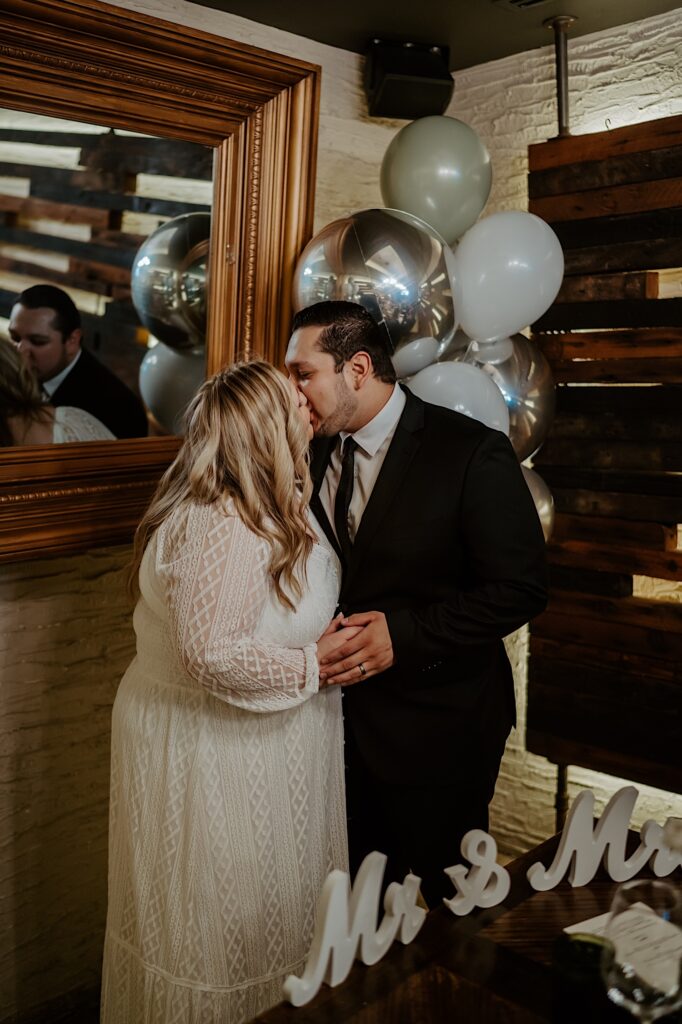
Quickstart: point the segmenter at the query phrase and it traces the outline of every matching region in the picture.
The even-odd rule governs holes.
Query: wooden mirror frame
[[[215,155],[208,306],[207,370],[209,374],[237,356],[254,353],[281,363],[289,329],[291,281],[297,256],[312,233],[320,69],[300,61],[93,0],[3,0],[0,15],[0,106],[200,143],[214,148]],[[179,447],[178,438],[166,437],[78,444],[13,448],[0,451],[0,561],[19,560],[129,541],[159,477]]]

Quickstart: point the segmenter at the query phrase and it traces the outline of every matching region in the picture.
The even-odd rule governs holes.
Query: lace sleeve
[[[55,409],[55,418],[53,432],[53,443],[84,442],[102,440],[116,440],[115,436],[103,423],[86,411],[75,407],[61,406]]]
[[[300,703],[318,691],[319,673],[315,644],[296,649],[277,646],[258,638],[256,633],[271,587],[268,569],[270,551],[266,541],[252,533],[239,517],[227,515],[211,507],[192,506],[163,523],[159,531],[157,550],[157,569],[165,584],[172,628],[181,662],[188,673],[218,698],[245,709],[264,712],[283,709]]]

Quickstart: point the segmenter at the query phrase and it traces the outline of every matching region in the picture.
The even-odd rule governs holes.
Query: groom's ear
[[[364,383],[373,376],[373,365],[370,355],[364,351],[358,351],[348,361],[347,365],[352,376],[353,386],[356,390],[363,386]]]

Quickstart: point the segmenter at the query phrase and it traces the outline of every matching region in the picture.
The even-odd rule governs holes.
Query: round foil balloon
[[[461,328],[472,338],[487,342],[508,337],[537,320],[549,307],[557,295],[562,282],[564,266],[563,253],[558,238],[549,225],[535,215],[520,211],[508,211],[494,214],[482,220],[469,230],[460,242],[455,253],[454,294]]]
[[[133,262],[131,281],[132,300],[142,322],[153,335],[166,345],[175,349],[192,349],[205,343],[206,319],[206,282],[210,227],[210,213],[191,213],[173,219],[162,225],[147,238],[138,251]]]
[[[438,342],[433,338],[422,338],[408,343],[391,358],[398,379],[403,379],[416,373],[435,362],[438,352]]]
[[[422,221],[399,211],[368,209],[330,223],[307,245],[300,258],[294,275],[293,300],[296,311],[323,300],[346,300],[362,304],[387,330],[393,355],[412,342],[433,337],[439,344],[451,335],[455,326],[455,314],[443,240]]]
[[[413,393],[425,401],[460,412],[508,435],[509,431],[509,415],[505,401],[501,393],[486,373],[470,364],[454,362],[434,364],[422,370],[409,380],[408,386]]]
[[[461,237],[474,223],[484,207],[490,193],[492,174],[489,154],[477,134],[466,124],[452,117],[435,115],[421,118],[402,128],[391,141],[382,161],[380,181],[382,196],[386,206],[412,213],[435,228],[449,244]]]
[[[465,353],[454,353],[454,357],[479,368],[488,374],[500,390],[508,407],[510,420],[510,439],[520,462],[526,459],[538,449],[544,440],[553,419],[555,403],[555,388],[550,366],[537,345],[520,333],[510,338],[490,343],[471,342]]]
[[[521,469],[534,501],[541,524],[545,540],[547,543],[552,535],[554,523],[554,500],[548,486],[535,470],[522,466]]]
[[[171,434],[182,434],[183,418],[186,408],[205,378],[206,373],[204,349],[183,352],[179,352],[160,343],[147,350],[139,369],[139,386],[143,400],[160,425]]]

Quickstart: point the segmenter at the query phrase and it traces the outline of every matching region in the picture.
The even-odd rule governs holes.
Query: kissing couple
[[[450,890],[443,869],[459,859],[460,838],[471,828],[485,828],[504,745],[515,718],[513,679],[502,639],[542,610],[546,600],[545,546],[538,515],[508,438],[468,417],[423,402],[397,383],[383,329],[359,304],[323,301],[296,314],[286,359],[289,380],[266,362],[237,363],[204,382],[188,410],[185,442],[162,480],[136,534],[131,584],[138,601],[133,615],[138,650],[120,685],[113,709],[108,909],[101,1019],[106,1024],[212,1021],[239,1024],[281,1000],[284,977],[302,971],[314,928],[316,903],[327,874],[335,868],[354,871],[375,848],[388,856],[386,882],[416,873],[430,907]]]

